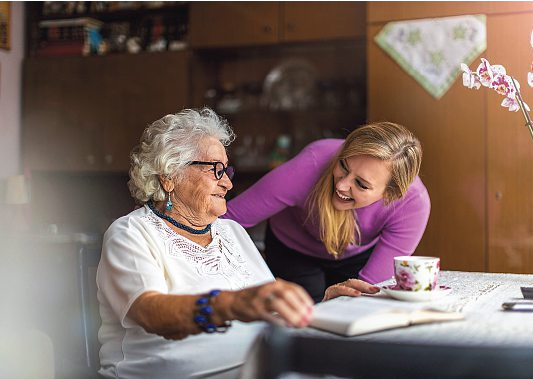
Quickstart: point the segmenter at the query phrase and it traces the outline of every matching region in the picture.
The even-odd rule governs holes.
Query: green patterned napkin
[[[461,73],[460,63],[469,64],[482,52],[486,49],[486,15],[468,15],[460,16],[397,22],[391,22],[385,25],[375,38],[375,42],[385,50],[406,72],[414,78],[436,99],[442,97]]]

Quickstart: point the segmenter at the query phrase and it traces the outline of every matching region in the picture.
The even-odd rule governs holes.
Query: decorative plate
[[[264,95],[263,102],[267,107],[273,110],[303,110],[308,109],[315,105],[316,101],[316,82],[318,74],[316,69],[312,64],[305,60],[299,59],[290,59],[273,68],[265,78],[263,88]]]

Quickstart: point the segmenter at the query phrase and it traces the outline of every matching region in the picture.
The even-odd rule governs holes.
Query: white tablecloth
[[[533,312],[518,312],[502,311],[501,303],[523,298],[520,286],[533,286],[533,275],[502,274],[469,272],[442,271],[439,280],[439,285],[446,285],[452,288],[452,293],[445,297],[427,304],[441,309],[463,312],[466,319],[459,321],[420,325],[374,333],[350,338],[361,340],[376,341],[385,341],[393,343],[423,343],[445,345],[484,346],[524,346],[533,347]],[[327,336],[334,338],[346,338],[308,328],[294,333]]]

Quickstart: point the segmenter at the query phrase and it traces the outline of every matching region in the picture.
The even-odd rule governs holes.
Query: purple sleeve
[[[268,173],[251,187],[235,198],[228,202],[227,213],[221,217],[234,220],[246,228],[251,227],[269,218],[287,207],[298,206],[303,206],[308,195],[321,173],[324,159],[335,153],[342,140],[323,140],[322,142],[310,144],[295,157]]]
[[[359,274],[359,278],[373,284],[389,279],[394,275],[393,264],[393,258],[397,256],[408,255],[412,255],[419,243],[423,235],[429,218],[430,210],[430,199],[427,191],[421,182],[419,182],[422,190],[408,197],[400,204],[394,204],[398,207],[387,222],[380,235],[380,237],[368,261]]]

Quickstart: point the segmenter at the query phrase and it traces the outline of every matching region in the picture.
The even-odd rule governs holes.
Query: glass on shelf
[[[238,169],[249,170],[263,170],[266,168],[269,159],[265,150],[266,142],[266,137],[262,133],[254,136],[248,135],[243,136],[240,144],[238,144],[232,152],[231,157],[232,161]]]
[[[219,113],[228,114],[232,114],[237,112],[242,109],[242,100],[238,93],[237,88],[234,83],[224,83],[222,87],[222,92],[219,100],[217,103],[216,108]]]
[[[269,159],[268,165],[270,169],[274,169],[288,160],[290,156],[291,140],[291,136],[286,134],[282,134],[277,137],[276,144],[274,149],[271,153]]]

